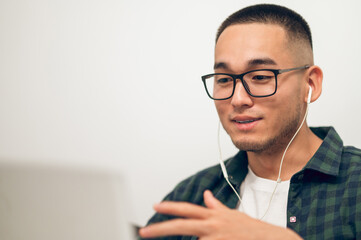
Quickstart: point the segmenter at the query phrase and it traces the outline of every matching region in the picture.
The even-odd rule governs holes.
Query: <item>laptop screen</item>
[[[74,169],[70,168],[14,164],[0,163],[0,239],[55,240],[75,239],[80,240],[133,239],[127,218],[129,214],[123,180],[120,174],[111,171],[99,170]]]

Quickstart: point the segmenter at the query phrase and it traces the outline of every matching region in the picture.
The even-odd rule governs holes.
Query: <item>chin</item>
[[[231,137],[233,143],[238,149],[243,151],[261,153],[261,152],[266,153],[282,151],[292,137],[296,130],[292,127],[293,128],[287,128],[279,134],[271,135],[263,136],[265,135],[259,136],[245,136]],[[294,126],[297,127],[297,125]]]
[[[259,142],[253,142],[247,141],[249,142],[239,141],[233,141],[234,145],[240,150],[242,151],[253,152],[262,152],[268,149],[271,144],[267,143],[263,143],[258,141]]]
[[[268,141],[259,137],[253,136],[247,136],[247,134],[242,134],[242,136],[239,136],[239,133],[238,136],[234,136],[230,135],[233,143],[239,150],[246,151],[256,151],[254,152],[263,151],[265,148],[269,147],[269,144],[267,144]]]

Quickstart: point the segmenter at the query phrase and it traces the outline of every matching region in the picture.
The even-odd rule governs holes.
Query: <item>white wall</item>
[[[213,1],[207,0],[198,1],[188,0],[176,1],[156,0],[151,1],[115,0],[65,0],[59,1],[31,0],[0,0],[0,159],[9,161],[44,162],[58,164],[112,168],[123,171],[129,182],[129,196],[133,209],[132,222],[144,224],[153,212],[152,204],[160,200],[177,182],[200,169],[217,163],[216,137],[217,117],[212,102],[207,98],[199,76],[212,71],[214,40],[215,32],[219,25],[228,15],[247,5],[261,2],[246,0]],[[324,89],[322,97],[312,105],[308,117],[310,125],[334,125],[346,144],[361,146],[360,132],[361,46],[361,3],[357,1],[323,1],[306,0],[302,1],[265,1],[283,4],[299,12],[309,23],[313,33],[316,64],[324,69]],[[223,135],[224,155],[229,156],[236,152],[231,143]]]

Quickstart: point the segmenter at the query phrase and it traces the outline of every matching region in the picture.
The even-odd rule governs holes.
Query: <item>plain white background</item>
[[[212,101],[205,94],[200,76],[212,72],[215,30],[228,15],[241,8],[261,1],[224,1],[194,0],[172,1],[161,0],[145,1],[121,0],[69,0],[57,1],[35,0],[0,0],[0,157],[1,161],[36,162],[49,164],[114,169],[124,174],[128,184],[128,197],[133,214],[129,218],[131,222],[143,225],[152,214],[152,205],[162,199],[179,181],[205,167],[217,164],[216,132],[218,121]],[[348,145],[361,146],[360,133],[361,43],[361,3],[357,1],[305,1],[264,1],[285,5],[299,12],[310,24],[314,41],[315,63],[324,70],[324,86],[321,98],[311,105],[308,121],[311,126],[333,125]],[[222,132],[222,142],[225,158],[232,155],[237,151]]]

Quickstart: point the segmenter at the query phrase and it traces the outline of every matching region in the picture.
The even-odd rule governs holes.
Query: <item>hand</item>
[[[229,209],[213,196],[209,190],[204,192],[204,200],[207,208],[189,203],[183,202],[174,202],[166,201],[155,205],[154,208],[158,213],[177,216],[184,217],[150,225],[140,230],[139,233],[141,237],[146,238],[177,235],[193,235],[198,236],[200,240],[223,239],[301,239],[298,235],[291,230],[272,225],[252,218],[236,210]]]

